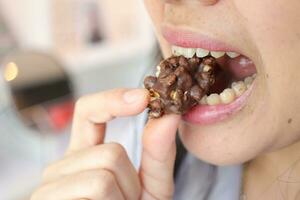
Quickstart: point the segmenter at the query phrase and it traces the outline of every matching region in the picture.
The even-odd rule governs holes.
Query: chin
[[[276,135],[270,130],[266,130],[266,124],[276,123],[274,117],[267,110],[273,107],[268,107],[268,103],[261,98],[264,98],[262,90],[256,88],[247,99],[247,100],[241,109],[231,114],[225,118],[220,118],[217,120],[200,121],[186,120],[184,117],[180,123],[179,128],[180,137],[184,145],[188,151],[200,159],[208,163],[219,166],[241,164],[250,160],[270,150],[274,141],[272,138],[276,138]]]

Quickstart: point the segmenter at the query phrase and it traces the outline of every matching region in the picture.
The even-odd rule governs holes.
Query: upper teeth
[[[204,49],[198,48],[196,51],[197,58],[198,57],[202,57],[200,58],[208,56],[210,52],[209,51]]]
[[[235,52],[226,52],[227,55],[232,58],[239,57],[237,56],[241,55]]]
[[[196,53],[197,57],[198,57],[202,58],[207,56],[210,54],[212,57],[219,58],[225,55],[226,54],[231,58],[235,58],[241,55],[235,52],[214,51],[210,51],[205,49],[199,48],[187,48],[176,46],[172,46],[172,54],[176,56],[180,56],[181,55],[187,58],[192,58]]]
[[[225,52],[219,51],[212,51],[210,52],[211,56],[212,56],[216,58],[219,58],[225,55]]]

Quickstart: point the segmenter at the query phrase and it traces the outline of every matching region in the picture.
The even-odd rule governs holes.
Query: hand
[[[59,200],[64,199],[77,200],[81,199],[90,200],[114,199],[112,200],[159,199],[172,199],[174,187],[173,180],[173,168],[175,157],[175,137],[179,116],[168,116],[155,120],[150,120],[146,126],[143,137],[143,147],[141,168],[139,172],[136,171],[131,163],[125,150],[121,145],[114,143],[104,144],[105,130],[106,123],[116,117],[135,115],[142,112],[147,106],[149,99],[147,90],[135,90],[117,89],[83,97],[76,104],[72,129],[71,141],[65,156],[63,159],[51,165],[44,171],[42,184],[32,195],[31,200]]]

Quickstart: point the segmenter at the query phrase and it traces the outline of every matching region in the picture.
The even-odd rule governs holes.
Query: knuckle
[[[121,144],[115,143],[111,143],[107,144],[108,147],[105,152],[107,157],[110,161],[111,162],[116,164],[122,162],[127,156],[126,150],[125,149]]]
[[[175,191],[175,187],[172,177],[170,180],[169,178],[173,176],[172,175],[168,175],[168,179],[164,178],[166,177],[158,176],[158,174],[153,173],[146,170],[142,166],[141,171],[141,175],[142,179],[147,180],[149,181],[147,182],[152,182],[153,185],[158,185],[161,187],[157,187],[155,190],[150,186],[152,185],[144,185],[144,187],[148,192],[150,194],[154,197],[156,197],[159,199],[172,199],[172,197]]]

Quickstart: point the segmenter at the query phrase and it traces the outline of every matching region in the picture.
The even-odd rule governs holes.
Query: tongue
[[[256,68],[253,62],[249,59],[244,56],[239,56],[239,57],[232,59],[228,59],[227,62],[227,67],[232,74],[233,74],[235,78],[239,79],[243,79],[256,73]]]

